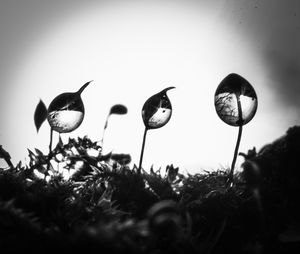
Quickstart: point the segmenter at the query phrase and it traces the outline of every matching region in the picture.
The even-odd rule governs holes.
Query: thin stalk
[[[228,185],[230,188],[233,184],[233,178],[235,165],[237,158],[239,148],[242,134],[243,124],[242,111],[240,97],[238,94],[236,94],[238,110],[239,120],[239,127],[237,140],[234,152],[233,160],[231,166],[230,174],[229,175]]]
[[[149,129],[145,128],[143,138],[142,148],[141,151],[139,164],[138,173],[140,176],[141,172],[142,164],[144,152],[146,137],[146,135],[148,130]]]
[[[52,155],[52,149],[53,135],[53,128],[51,128],[50,133],[50,137],[49,150],[48,159],[47,172],[50,168],[50,163],[51,159],[50,158]]]
[[[53,129],[51,128],[50,132],[50,136],[49,151],[49,156],[52,152],[52,148],[53,136]]]
[[[102,135],[102,138],[100,142],[101,142],[101,147],[103,152],[103,148],[104,138],[105,132],[107,128],[108,124],[108,119],[109,121],[110,114],[107,115],[109,116],[107,116],[105,124]]]
[[[233,160],[231,166],[231,168],[229,176],[229,183],[227,183],[231,186],[233,182],[233,178],[235,165],[238,153],[240,142],[241,141],[242,129],[243,125],[239,126],[239,130],[237,140],[235,149],[234,154]]]

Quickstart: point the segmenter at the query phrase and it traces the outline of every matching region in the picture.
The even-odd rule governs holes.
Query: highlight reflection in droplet
[[[60,133],[64,133],[71,132],[77,128],[79,127],[83,120],[84,116],[83,112],[77,111],[70,111],[65,110],[61,111],[54,111],[49,113],[49,115],[48,120],[50,125],[53,129],[54,130]]]
[[[142,117],[146,128],[149,129],[156,129],[161,127],[168,123],[171,117],[172,113],[172,106],[170,101],[166,93],[169,90],[173,88],[174,87],[169,87],[154,95],[149,98],[145,103],[142,110]]]
[[[85,88],[89,85],[91,81],[89,81],[82,86],[77,92],[73,93],[67,92],[68,93],[63,93],[54,98],[50,104],[48,108],[48,114],[47,118],[52,130],[56,131],[60,133],[66,133],[71,132],[79,127],[83,120],[85,112],[84,106],[83,102],[81,98],[81,94]]]
[[[247,124],[254,116],[256,112],[257,108],[257,96],[254,89],[249,82],[238,74],[230,74],[221,82],[216,91],[215,96],[215,105],[216,111],[221,120],[228,124],[232,126],[238,126]]]

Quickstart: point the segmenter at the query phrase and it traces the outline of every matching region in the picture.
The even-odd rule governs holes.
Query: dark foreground
[[[177,168],[170,166],[160,172],[143,173],[139,176],[136,169],[125,166],[131,158],[126,155],[100,156],[89,156],[88,149],[101,150],[97,145],[87,138],[71,140],[66,144],[59,143],[51,155],[45,155],[38,150],[29,152],[30,162],[28,166],[14,165],[0,170],[0,245],[1,253],[23,253],[27,250],[31,253],[73,252],[77,251],[99,253],[254,253],[300,253],[300,127],[293,127],[281,138],[266,146],[258,152],[251,150],[242,155],[246,158],[243,172],[235,175],[235,183],[232,188],[225,188],[228,175],[227,170],[191,175],[181,175]],[[63,163],[67,169],[76,170],[71,179],[66,181],[54,170],[55,166],[47,166],[50,159],[54,163]],[[10,163],[8,154],[1,148],[0,157]],[[43,173],[48,181],[37,176],[37,172]]]

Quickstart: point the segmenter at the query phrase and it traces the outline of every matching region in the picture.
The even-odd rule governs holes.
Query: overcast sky
[[[228,126],[219,119],[214,110],[213,95],[220,81],[231,72],[236,72],[248,80],[256,90],[258,98],[258,111],[253,120],[245,126],[240,150],[245,152],[254,146],[259,148],[284,134],[288,127],[299,124],[300,110],[300,51],[299,47],[300,23],[300,0],[214,0],[126,1],[32,0],[1,0],[0,8],[0,142],[11,154],[14,163],[25,159],[28,148],[36,147],[46,152],[49,140],[49,127],[46,122],[37,135],[33,120],[33,113],[40,98],[48,105],[58,93],[75,91],[88,80],[95,80],[82,95],[86,110],[85,122],[70,135],[74,137],[87,135],[94,140],[100,140],[105,119],[110,107],[116,103],[124,103],[129,109],[128,115],[111,117],[105,143],[105,149],[132,154],[133,162],[138,163],[143,131],[141,108],[148,97],[168,86],[177,87],[168,93],[174,109],[170,122],[162,129],[149,131],[144,156],[146,168],[152,164],[157,167],[172,163],[192,172],[205,168],[214,169],[221,165],[230,165],[238,128]],[[69,135],[63,135],[65,141]]]

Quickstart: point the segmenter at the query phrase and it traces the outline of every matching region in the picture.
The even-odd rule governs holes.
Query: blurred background
[[[1,0],[0,8],[0,143],[11,154],[13,162],[26,161],[27,149],[37,148],[48,153],[50,127],[46,121],[37,135],[33,119],[34,109],[41,98],[48,107],[54,97],[63,92],[76,92],[86,81],[95,80],[82,94],[86,112],[85,119],[80,127],[71,134],[63,134],[62,138],[66,143],[69,136],[74,137],[87,135],[94,141],[100,140],[106,117],[112,105],[119,103],[128,106],[128,115],[111,115],[105,138],[104,152],[131,153],[133,165],[138,163],[144,127],[140,112],[146,99],[168,86],[176,86],[168,94],[173,106],[173,114],[169,123],[160,129],[148,131],[143,167],[148,168],[153,164],[155,169],[172,163],[183,171],[192,173],[229,166],[231,162],[238,129],[227,125],[216,116],[214,105],[214,93],[221,80],[230,73],[238,73],[248,80],[256,90],[258,98],[258,111],[253,120],[245,126],[240,148],[241,153],[255,147],[259,148],[284,134],[288,127],[299,124],[300,110],[300,51],[299,47],[300,27],[300,2],[296,0],[151,0],[59,0]],[[59,138],[55,134],[54,145]]]

